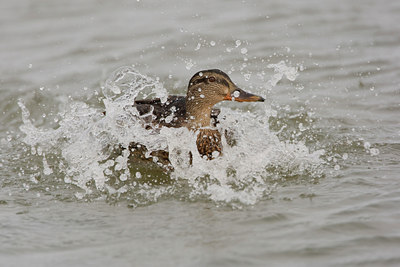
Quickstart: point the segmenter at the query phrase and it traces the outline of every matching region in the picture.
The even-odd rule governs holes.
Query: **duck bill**
[[[263,97],[253,94],[247,92],[239,88],[236,88],[233,93],[227,95],[224,99],[225,100],[235,101],[240,102],[264,102],[265,100]]]

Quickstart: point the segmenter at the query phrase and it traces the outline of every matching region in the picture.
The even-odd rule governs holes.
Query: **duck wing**
[[[147,123],[154,123],[162,126],[171,127],[182,127],[186,121],[186,96],[173,96],[168,97],[166,102],[162,103],[159,98],[151,99],[135,100],[134,105],[138,111],[140,115]],[[214,120],[214,124],[218,123],[217,122],[217,118],[220,112],[220,109],[212,109],[211,116]]]

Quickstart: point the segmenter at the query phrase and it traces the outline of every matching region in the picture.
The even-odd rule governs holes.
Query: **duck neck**
[[[200,100],[195,99],[197,98],[190,98],[188,95],[186,102],[186,116],[187,124],[189,128],[194,128],[209,127],[211,124],[211,112],[213,105],[213,104],[208,103],[202,99]]]

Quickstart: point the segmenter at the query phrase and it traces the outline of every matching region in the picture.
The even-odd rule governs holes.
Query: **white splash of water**
[[[93,193],[87,184],[94,180],[96,189],[102,191],[107,190],[105,186],[108,180],[107,171],[110,167],[110,161],[106,161],[112,153],[111,147],[120,144],[126,148],[132,140],[138,141],[152,149],[166,149],[166,143],[156,136],[150,136],[146,138],[147,133],[137,117],[138,113],[132,106],[134,98],[140,93],[141,95],[158,97],[165,102],[167,98],[166,92],[160,83],[138,72],[130,67],[125,67],[116,71],[106,82],[103,88],[103,92],[105,96],[104,103],[106,110],[106,115],[102,117],[102,111],[89,107],[86,103],[76,102],[71,103],[63,118],[59,123],[59,127],[55,129],[37,129],[29,119],[29,112],[21,99],[18,103],[22,111],[23,124],[20,128],[26,135],[23,142],[31,146],[33,151],[44,150],[48,154],[53,153],[59,153],[61,165],[60,171],[65,174],[64,181],[74,184],[85,190],[87,194]],[[115,159],[115,170],[121,171],[122,179],[131,175],[127,166],[127,159],[129,155],[125,153]],[[48,169],[44,166],[44,171],[48,173]]]
[[[164,103],[167,99],[167,92],[159,81],[140,73],[130,66],[116,70],[102,87],[104,97],[105,115],[99,110],[80,102],[73,102],[59,122],[59,127],[55,129],[38,129],[31,121],[29,112],[22,101],[18,103],[22,111],[23,124],[20,130],[26,134],[24,142],[30,146],[36,157],[37,151],[42,151],[43,173],[48,176],[55,172],[62,174],[65,182],[73,184],[85,190],[87,196],[95,191],[119,195],[131,193],[138,198],[137,202],[155,201],[165,194],[173,194],[183,183],[191,189],[182,193],[177,198],[207,198],[216,202],[253,204],[267,196],[276,186],[276,181],[283,176],[321,176],[323,162],[320,157],[325,151],[310,151],[302,142],[292,143],[280,141],[275,133],[270,131],[268,122],[270,115],[275,113],[265,104],[257,103],[258,114],[222,107],[218,127],[223,136],[223,154],[210,161],[199,156],[196,145],[196,133],[184,128],[163,128],[155,130],[146,130],[136,108],[132,105],[135,98],[158,97]],[[143,167],[140,171],[131,169],[130,164],[131,151],[127,149],[132,141],[144,145],[149,151],[168,150],[172,169],[169,174],[173,184],[157,187],[140,181],[150,180],[154,172]],[[269,83],[273,85],[285,75],[290,79],[294,79],[297,75],[294,68],[288,67],[281,62],[272,66],[277,72]],[[47,163],[45,155],[56,154],[58,162]],[[83,198],[82,194],[77,192],[76,197]]]
[[[288,80],[293,81],[298,77],[298,73],[296,68],[295,67],[287,66],[285,62],[286,61],[280,61],[279,63],[275,64],[270,64],[266,67],[273,69],[275,73],[272,78],[268,83],[273,87],[284,77],[285,75]]]
[[[211,161],[202,158],[196,153],[195,134],[183,128],[179,135],[169,135],[168,145],[170,149],[172,165],[176,168],[172,174],[177,178],[186,179],[193,187],[192,195],[207,195],[211,200],[226,202],[238,201],[242,203],[253,204],[269,194],[275,185],[275,179],[268,169],[272,168],[280,170],[280,172],[290,176],[303,175],[307,173],[321,174],[323,161],[319,157],[324,154],[323,150],[312,152],[302,143],[281,142],[274,133],[268,129],[268,108],[263,116],[222,108],[219,116],[223,118],[218,127],[222,133],[226,129],[232,134],[236,144],[231,147],[228,143],[227,138],[223,136],[223,155]],[[190,150],[193,155],[193,164],[184,163]],[[209,184],[204,184],[204,180],[210,180]],[[180,153],[171,153],[174,151],[180,151]],[[186,148],[184,153],[182,147]],[[187,140],[183,144],[182,140]],[[169,129],[165,131],[174,131]]]

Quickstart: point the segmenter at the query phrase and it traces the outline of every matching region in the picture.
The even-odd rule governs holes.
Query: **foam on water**
[[[199,157],[196,146],[196,134],[185,128],[163,128],[156,130],[146,130],[136,109],[132,105],[135,98],[158,97],[164,103],[167,99],[167,91],[159,81],[142,74],[132,67],[124,67],[115,71],[102,87],[105,112],[82,102],[74,101],[70,103],[69,109],[60,113],[61,118],[55,128],[36,128],[30,119],[30,114],[22,100],[18,101],[22,111],[23,124],[20,128],[25,135],[23,142],[31,147],[30,157],[40,159],[37,176],[62,178],[65,183],[72,184],[83,190],[76,193],[78,198],[102,195],[112,196],[117,199],[126,198],[134,205],[150,203],[164,196],[171,196],[181,199],[206,199],[221,203],[232,203],[253,204],[268,196],[280,180],[295,177],[312,180],[321,176],[324,169],[323,150],[312,151],[302,142],[279,140],[277,133],[270,130],[269,119],[277,113],[266,104],[254,103],[254,112],[222,107],[218,127],[221,133],[227,133],[228,139],[223,135],[223,154],[211,161]],[[133,140],[147,147],[148,151],[165,150],[169,152],[171,164],[169,171],[149,165],[131,165],[129,161],[130,154],[129,145]],[[297,70],[282,62],[267,66],[275,69],[275,74],[268,83],[268,90],[286,75],[289,80],[294,80],[298,76]],[[191,165],[188,160],[190,151],[193,156]],[[155,181],[163,176],[163,180]]]

